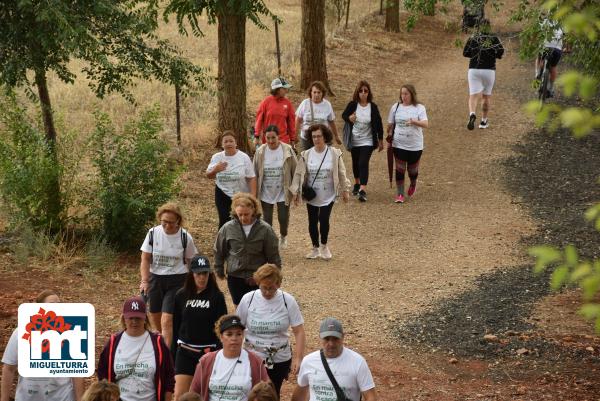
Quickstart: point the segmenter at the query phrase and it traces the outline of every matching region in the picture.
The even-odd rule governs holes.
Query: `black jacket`
[[[463,56],[470,58],[469,67],[471,69],[485,69],[496,70],[496,59],[501,59],[504,52],[503,46],[497,36],[490,34],[476,34],[468,39],[463,51]]]
[[[371,122],[373,141],[373,148],[378,148],[378,142],[383,139],[383,126],[381,116],[377,106],[375,103],[371,102]],[[351,115],[355,112],[357,108],[358,102],[354,101],[350,101],[342,114],[342,117],[345,122],[353,126],[353,123],[349,119],[350,115]]]

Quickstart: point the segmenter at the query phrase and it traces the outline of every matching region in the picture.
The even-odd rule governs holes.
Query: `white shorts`
[[[495,70],[485,69],[468,69],[468,75],[469,91],[470,95],[477,94],[482,92],[486,95],[491,95],[495,80]]]

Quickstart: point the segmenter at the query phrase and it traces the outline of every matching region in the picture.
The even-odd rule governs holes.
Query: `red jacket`
[[[209,401],[209,382],[218,351],[213,351],[201,357],[200,361],[196,366],[196,368],[191,385],[190,390],[200,395],[203,401]],[[253,387],[261,381],[269,381],[269,377],[262,359],[258,356],[251,352],[248,352],[251,370],[252,386]]]
[[[173,360],[169,350],[162,338],[158,333],[150,332],[150,337],[154,350],[156,365],[156,371],[154,379],[157,401],[164,401],[166,392],[173,393],[175,384]],[[114,359],[117,347],[122,337],[123,331],[119,333],[111,335],[102,352],[99,359],[97,372],[98,380],[106,379],[109,382],[117,383],[115,380]]]
[[[289,144],[292,141],[296,141],[295,121],[295,112],[292,104],[288,98],[284,97],[278,97],[271,95],[264,99],[260,104],[257,113],[255,127],[255,135],[262,137],[262,143],[265,143],[264,132],[269,125],[276,125],[279,129],[279,138],[281,141]]]

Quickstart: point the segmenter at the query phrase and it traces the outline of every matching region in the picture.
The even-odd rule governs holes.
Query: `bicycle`
[[[545,101],[549,97],[550,93],[549,90],[548,85],[550,78],[550,69],[548,60],[550,52],[544,50],[543,57],[543,66],[541,72],[538,76],[537,80],[541,82],[538,88],[538,98],[540,102],[540,107],[542,107]]]

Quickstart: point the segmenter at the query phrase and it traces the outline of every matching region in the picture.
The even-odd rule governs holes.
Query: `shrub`
[[[53,184],[62,177],[62,171],[60,160],[60,156],[52,150],[46,141],[44,131],[39,120],[30,118],[25,109],[20,106],[16,100],[14,94],[0,96],[0,194],[10,212],[11,223],[24,221],[36,231],[55,231],[61,228],[64,218],[64,204],[62,203],[56,208],[55,202],[57,198]]]
[[[142,113],[138,120],[128,123],[122,132],[117,132],[108,116],[102,113],[96,112],[96,129],[92,136],[93,162],[98,171],[96,198],[92,212],[101,222],[103,239],[122,250],[131,249],[139,245],[149,222],[153,219],[155,211],[159,205],[172,198],[178,186],[176,182],[181,169],[172,166],[168,157],[168,145],[159,135],[162,127],[159,121],[158,106]]]

